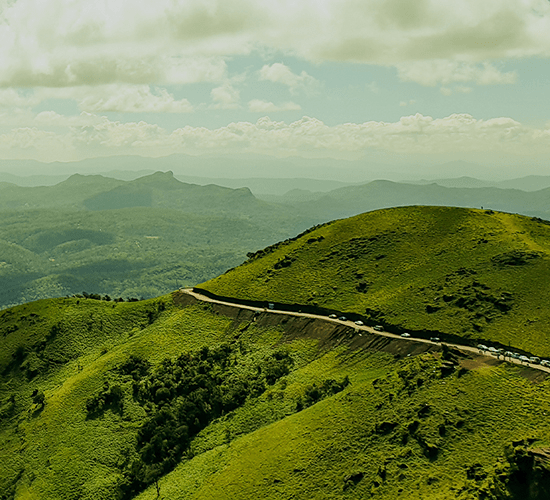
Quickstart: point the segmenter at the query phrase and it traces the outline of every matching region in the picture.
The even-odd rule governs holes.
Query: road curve
[[[200,301],[214,303],[254,311],[291,316],[304,317],[322,320],[348,326],[354,328],[357,332],[364,331],[375,335],[419,343],[436,344],[441,344],[441,342],[434,342],[430,340],[412,337],[403,337],[400,335],[382,331],[378,331],[371,327],[365,325],[361,326],[357,325],[350,320],[342,321],[336,318],[334,319],[326,316],[300,312],[286,311],[274,309],[269,309],[215,299],[199,293],[190,288],[182,288],[178,290],[193,297]],[[482,351],[475,347],[445,342],[444,344],[464,352],[471,352],[477,354],[482,354],[487,356],[494,357],[492,354]],[[550,373],[550,368],[531,363],[525,363],[517,359],[503,357],[503,361],[514,364],[524,366],[528,366],[533,369]]]

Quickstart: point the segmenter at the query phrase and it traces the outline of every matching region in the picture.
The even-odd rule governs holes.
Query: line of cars
[[[522,362],[534,364],[540,364],[541,366],[550,367],[550,360],[541,360],[538,356],[533,356],[529,357],[518,353],[517,352],[507,351],[501,348],[489,347],[483,344],[478,344],[477,347],[481,352],[487,352],[498,357],[498,356],[502,355],[504,358],[517,359]]]
[[[335,314],[329,314],[329,318],[333,319],[337,319],[340,321],[347,321],[347,319],[344,315],[339,317]],[[381,325],[375,325],[372,329],[376,331],[383,332],[385,328]],[[437,343],[441,342],[440,338],[436,337],[430,337],[430,341]],[[354,324],[358,326],[364,326],[364,322],[360,320],[356,320],[358,321],[354,321]],[[411,334],[404,332],[400,336],[404,338],[410,338]]]

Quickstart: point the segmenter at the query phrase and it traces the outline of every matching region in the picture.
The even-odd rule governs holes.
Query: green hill
[[[88,298],[54,299],[22,305],[0,313],[0,498],[53,500],[180,499],[392,499],[547,499],[550,473],[544,464],[550,444],[550,407],[550,384],[533,370],[477,359],[466,359],[432,345],[420,347],[400,339],[384,343],[354,334],[353,330],[326,322],[245,311],[197,303],[178,293],[147,301],[116,303]]]
[[[544,356],[550,356],[550,311],[548,307],[550,264],[550,226],[547,221],[512,214],[470,209],[416,206],[375,211],[320,226],[300,236],[249,255],[249,260],[242,265],[202,285],[204,289],[217,295],[252,300],[316,306],[363,318],[371,324],[380,323],[395,331],[409,330],[419,335],[458,336],[470,344],[485,340]]]
[[[380,337],[332,322],[199,302],[181,291],[144,301],[117,302],[95,295],[32,302],[0,311],[0,500],[150,500],[161,498],[176,500],[336,499],[497,500],[546,500],[550,495],[550,380],[545,372],[480,355],[468,356],[446,346]],[[327,224],[251,255],[248,262],[203,285],[209,292],[262,302],[270,301],[336,310],[393,328],[462,336],[466,342],[478,337],[547,355],[547,257],[550,227],[543,221],[497,212],[439,207],[408,207],[375,212]],[[66,228],[49,238],[36,235],[32,244],[59,247]],[[111,243],[101,234],[82,234],[97,248]],[[24,264],[29,255],[8,246]]]

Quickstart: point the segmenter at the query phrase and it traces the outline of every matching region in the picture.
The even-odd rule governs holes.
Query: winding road
[[[300,312],[287,311],[258,307],[215,299],[199,293],[191,288],[182,288],[178,291],[189,295],[200,301],[212,303],[254,311],[275,314],[300,317],[304,317],[326,321],[350,327],[355,329],[357,334],[360,335],[362,331],[379,336],[413,342],[439,345],[442,342],[435,342],[430,340],[413,337],[406,337],[388,332],[375,330],[374,328],[364,325],[356,325],[353,321],[349,320],[342,321],[336,318],[330,318],[326,316]],[[476,347],[474,347],[446,342],[444,344],[463,352],[469,352],[478,355],[482,354],[492,358],[501,359],[486,351],[481,351]],[[550,368],[532,363],[526,363],[518,359],[503,357],[503,361],[514,364],[528,367],[545,372],[550,373]]]

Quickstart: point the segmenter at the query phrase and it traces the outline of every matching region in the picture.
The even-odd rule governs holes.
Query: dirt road
[[[430,340],[412,337],[406,337],[388,332],[375,330],[374,328],[364,325],[358,325],[349,320],[343,321],[336,318],[330,318],[325,316],[308,313],[287,311],[250,306],[236,302],[227,302],[209,297],[201,294],[190,288],[180,289],[180,292],[190,295],[200,301],[214,303],[253,311],[264,312],[275,314],[316,319],[331,322],[342,325],[348,326],[355,329],[358,335],[364,332],[382,337],[404,340],[417,343],[434,344],[442,344]],[[550,373],[550,368],[532,363],[526,363],[518,359],[510,358],[504,358],[502,355],[496,356],[486,351],[480,351],[477,347],[473,347],[454,343],[444,342],[447,346],[458,349],[459,351],[473,353],[477,355],[482,354],[494,359],[501,359],[506,362],[524,366],[529,366],[530,368]]]

